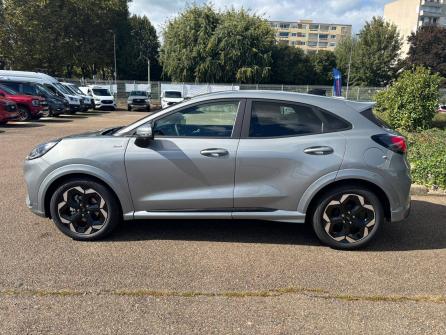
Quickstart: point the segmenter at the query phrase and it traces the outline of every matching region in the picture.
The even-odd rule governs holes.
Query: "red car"
[[[45,99],[41,97],[25,95],[18,93],[10,88],[0,84],[0,96],[16,103],[18,112],[18,120],[23,121],[34,119],[38,119],[43,116],[45,112],[48,112],[48,105]]]
[[[18,113],[17,105],[12,101],[6,99],[2,97],[0,97],[0,125],[5,125],[8,121],[12,120],[17,119],[19,114]]]

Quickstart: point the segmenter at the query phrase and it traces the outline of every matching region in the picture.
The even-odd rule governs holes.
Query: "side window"
[[[224,101],[204,104],[191,107],[168,115],[156,121],[153,128],[155,136],[182,137],[212,137],[227,138],[231,137],[235,122],[239,104],[239,101]]]
[[[2,82],[1,84],[8,87],[17,92],[20,92],[20,87],[19,83],[11,82]]]
[[[38,95],[34,87],[30,85],[24,84],[22,85],[23,89],[23,93],[27,95]]]
[[[249,137],[268,137],[297,136],[323,133],[323,122],[315,113],[311,107],[295,104],[289,104],[276,102],[258,101],[252,102],[252,112],[250,124]]]
[[[319,110],[320,115],[321,113],[321,117],[323,120],[323,132],[329,132],[342,131],[351,128],[351,124],[343,119],[337,116],[325,111],[321,110]]]

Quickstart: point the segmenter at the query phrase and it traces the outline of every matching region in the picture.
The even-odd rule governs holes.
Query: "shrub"
[[[409,133],[405,134],[408,140],[409,147],[408,158],[410,163],[413,182],[432,187],[439,187],[446,190],[446,130],[431,129],[418,133]]]
[[[428,69],[420,66],[410,70],[404,71],[397,80],[388,88],[377,93],[374,98],[377,102],[376,109],[392,127],[409,131],[417,131],[430,128],[439,102],[439,89],[441,78],[438,74],[434,74]]]

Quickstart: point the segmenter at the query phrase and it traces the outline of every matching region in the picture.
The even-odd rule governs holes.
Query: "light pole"
[[[348,99],[349,88],[350,76],[351,69],[352,57],[354,45],[355,41],[353,37],[351,40],[351,46],[349,59],[348,72],[347,77],[346,94],[346,99]],[[359,34],[355,34],[355,36],[359,36]]]
[[[114,54],[114,83],[117,91],[117,66],[116,49],[116,34],[113,30],[109,30],[113,35]],[[113,92],[116,93],[118,93],[117,92]]]

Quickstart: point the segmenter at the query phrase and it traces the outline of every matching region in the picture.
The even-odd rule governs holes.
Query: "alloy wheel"
[[[24,108],[23,107],[19,107],[18,110],[18,120],[21,121],[27,121],[29,117],[28,111]]]
[[[349,244],[356,243],[367,237],[374,228],[376,222],[375,209],[365,197],[361,195],[348,193],[335,196],[327,204],[322,214],[323,227],[328,236],[337,242]]]
[[[102,229],[109,215],[107,204],[102,196],[95,190],[91,188],[84,188],[80,186],[76,186],[65,191],[62,195],[57,207],[60,220],[63,224],[67,225],[72,232],[87,235],[95,233]]]

